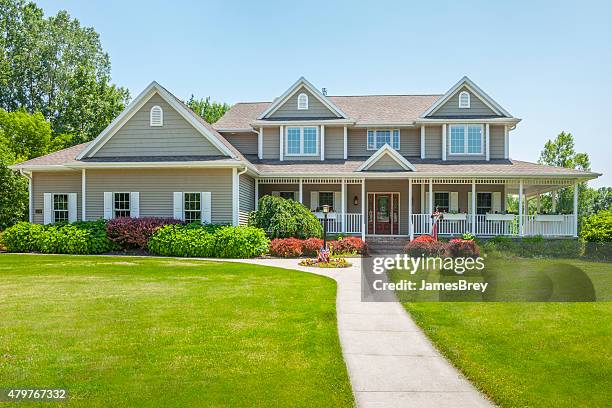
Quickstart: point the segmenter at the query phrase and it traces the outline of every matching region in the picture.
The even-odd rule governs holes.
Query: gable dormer
[[[348,117],[335,104],[303,77],[301,77],[286,91],[279,97],[259,116],[258,120],[302,120],[313,119],[317,120],[340,119],[345,119]]]

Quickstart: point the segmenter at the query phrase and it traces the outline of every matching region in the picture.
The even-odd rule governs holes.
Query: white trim
[[[341,184],[341,215],[342,213],[341,220],[341,230],[344,234],[346,231],[346,182],[344,178],[343,177]]]
[[[308,81],[303,77],[301,77],[291,86],[267,108],[257,119],[260,120],[272,115],[281,106],[303,86],[316,98],[329,109],[339,117],[346,119],[347,115]]]
[[[412,217],[413,211],[412,205],[413,193],[413,183],[411,178],[407,181],[409,182],[408,189],[408,231],[411,242],[414,238],[414,230]]]
[[[471,216],[472,234],[476,235],[476,229],[477,229],[476,225],[477,203],[477,197],[476,184],[475,180],[472,180],[471,187],[471,210],[472,208]]]
[[[258,209],[259,191],[259,179],[255,178],[254,196],[255,200],[255,204],[254,206],[256,212]]]
[[[239,184],[238,173],[235,167],[232,171],[232,223],[234,226],[238,226],[239,214]]]
[[[573,219],[573,237],[577,237],[578,235],[578,183],[576,182],[573,187],[574,187],[573,192],[573,214],[574,218]]]
[[[343,131],[343,159],[346,160],[348,159],[348,130],[347,126],[344,126]]]
[[[33,221],[33,205],[32,186],[32,182],[33,175],[31,175],[27,177],[29,181],[28,181],[29,209],[29,218],[28,220],[31,224]]]
[[[495,112],[508,118],[512,118],[512,115],[504,109],[495,101],[466,76],[464,76],[448,91],[425,111],[420,117],[423,118],[434,113],[458,91],[463,85],[469,90],[485,104]]]
[[[367,203],[367,199],[365,182],[365,178],[364,177],[361,181],[361,211],[362,217],[361,236],[362,240],[365,240],[367,224],[367,208],[366,210]]]
[[[300,177],[299,182],[298,199],[299,203],[303,204],[303,181]]]
[[[309,108],[309,104],[308,95],[303,92],[298,95],[297,100],[297,110],[308,110]]]
[[[442,127],[442,160],[446,162],[447,156],[447,126],[449,125],[443,124]]]
[[[320,159],[323,161],[325,158],[325,126],[321,124],[320,129],[320,135],[319,139],[320,149]],[[301,150],[303,151],[303,129],[302,132],[302,146]]]
[[[444,127],[448,126],[448,130],[447,134],[449,144],[448,151],[448,155],[455,156],[480,156],[485,155],[485,124],[480,124],[481,129],[480,146],[480,152],[474,153],[469,153],[468,151],[469,129],[468,131],[469,126],[472,126],[476,124],[462,123],[452,123],[454,124],[444,125]],[[464,126],[464,152],[456,153],[452,153],[452,135],[450,130],[452,126]]]
[[[366,151],[375,151],[381,148],[382,146],[376,148],[377,137],[376,132],[381,131],[389,131],[391,138],[391,147],[396,150],[400,150],[401,146],[401,130],[398,128],[378,128],[370,127],[366,129]],[[375,147],[371,148],[368,142],[368,134],[370,131],[374,132],[374,146]],[[397,148],[393,147],[393,140],[395,131],[399,132],[398,133],[398,144]]]
[[[490,126],[488,123],[484,125],[485,127],[485,159],[486,161],[490,161]]]
[[[161,106],[157,105],[156,105],[151,108],[149,113],[150,119],[150,126],[153,127],[163,127],[163,110]],[[159,122],[155,121],[154,118],[154,111],[158,111],[157,110],[159,111]]]
[[[426,138],[425,130],[425,126],[423,125],[421,125],[420,130],[420,155],[421,159],[425,159],[425,136]]]
[[[264,127],[260,127],[259,129],[258,136],[258,158],[261,159],[263,158],[263,143],[264,131]]]
[[[389,156],[399,164],[404,170],[416,172],[416,168],[404,157],[396,150],[391,147],[387,144],[385,144],[375,153],[366,160],[356,171],[364,171],[368,169],[381,158],[385,155]]]
[[[318,127],[320,126],[287,126],[286,127],[280,126],[283,133],[281,136],[283,143],[281,143],[283,154],[280,159],[282,160],[283,155],[289,157],[294,157],[305,156],[310,157],[321,156],[321,160],[324,160],[323,139],[324,135],[324,126]],[[316,129],[316,151],[313,153],[304,153],[304,128],[312,128]],[[300,129],[300,153],[288,153],[288,130],[291,129]]]
[[[466,91],[462,91],[459,93],[458,102],[458,108],[463,109],[469,109],[471,106],[471,102],[470,93]],[[463,96],[467,96],[467,102],[466,104],[462,104],[462,98]]]
[[[509,159],[509,132],[508,125],[504,125],[504,159]]]
[[[96,154],[126,122],[156,93],[163,99],[221,152],[232,158],[236,158],[236,155],[226,146],[186,108],[178,100],[156,82],[152,81],[132,102],[76,157],[77,161]]]
[[[284,144],[285,134],[285,130],[284,126],[281,125],[279,128],[279,160],[282,161],[284,160]]]
[[[82,181],[81,186],[82,211],[82,221],[86,221],[86,169],[82,169],[81,174]]]

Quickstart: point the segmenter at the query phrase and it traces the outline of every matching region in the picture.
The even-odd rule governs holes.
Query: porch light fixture
[[[356,194],[354,197],[354,201],[353,201],[355,206],[358,206],[358,197]]]

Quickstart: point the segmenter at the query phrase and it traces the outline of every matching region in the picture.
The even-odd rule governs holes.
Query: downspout
[[[33,210],[32,189],[32,174],[30,173],[31,174],[25,173],[23,169],[20,169],[19,172],[20,174],[28,179],[28,188],[29,206],[29,210],[28,214],[29,216],[28,221],[32,223],[33,217]]]

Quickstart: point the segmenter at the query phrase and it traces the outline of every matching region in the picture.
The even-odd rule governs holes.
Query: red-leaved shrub
[[[298,257],[302,255],[303,240],[295,238],[276,238],[271,241],[269,247],[269,253],[274,256],[283,257]]]
[[[332,245],[334,253],[349,254],[360,254],[364,255],[367,254],[367,244],[361,239],[357,237],[346,237],[340,240],[330,242],[331,247]]]
[[[170,218],[149,217],[137,218],[121,217],[109,220],[106,227],[108,238],[112,241],[120,245],[121,249],[146,249],[148,241],[155,231],[165,225],[181,223],[180,221]]]
[[[435,242],[434,238],[430,235],[422,235],[415,238],[414,238],[412,242]]]
[[[448,244],[448,251],[450,256],[455,258],[460,257],[466,258],[468,257],[475,258],[480,256],[480,249],[477,245],[475,241],[471,240],[464,240],[459,238],[455,238],[450,240]]]
[[[440,241],[430,240],[425,239],[421,240],[417,238],[408,243],[405,247],[405,251],[409,256],[414,257],[418,257],[422,256],[429,257],[446,257],[448,250],[448,244]]]
[[[323,240],[319,238],[309,238],[305,240],[304,239],[302,246],[302,251],[304,255],[309,256],[316,256],[318,252],[323,246]]]

